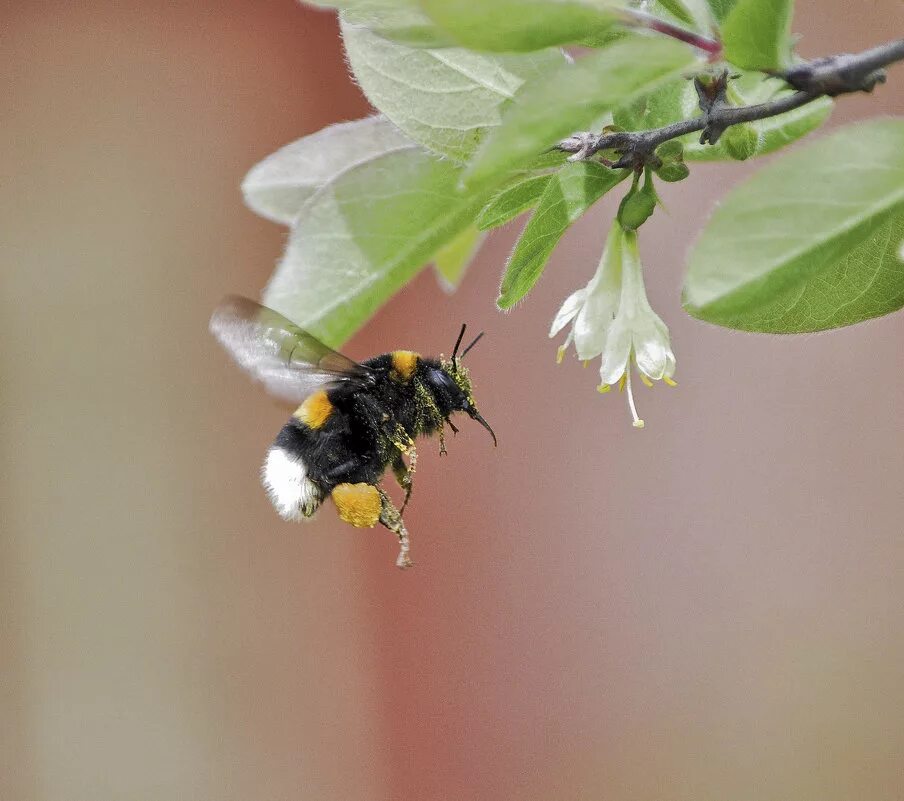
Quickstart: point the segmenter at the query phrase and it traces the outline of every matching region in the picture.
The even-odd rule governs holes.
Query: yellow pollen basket
[[[292,415],[312,429],[318,429],[324,426],[332,413],[333,406],[324,390],[320,390],[311,394]]]
[[[374,526],[379,520],[382,507],[382,499],[379,492],[375,486],[364,483],[351,484],[344,483],[336,486],[332,491],[331,495],[340,518],[345,522],[353,526],[361,528]]]

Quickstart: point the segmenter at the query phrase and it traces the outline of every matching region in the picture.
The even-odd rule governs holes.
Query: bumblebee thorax
[[[395,380],[401,383],[406,383],[411,380],[417,370],[420,359],[419,354],[413,351],[403,350],[395,350],[390,355],[390,362],[391,364],[390,377]]]

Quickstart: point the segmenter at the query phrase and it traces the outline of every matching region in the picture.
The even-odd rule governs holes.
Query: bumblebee
[[[397,567],[410,567],[409,536],[402,517],[411,495],[417,459],[415,439],[419,436],[439,435],[440,454],[445,454],[444,427],[458,431],[450,419],[452,413],[464,412],[488,430],[496,445],[496,435],[475,406],[469,374],[460,362],[481,338],[482,333],[458,354],[466,328],[463,324],[450,359],[424,357],[410,350],[396,350],[358,363],[333,350],[282,315],[245,297],[227,297],[211,317],[210,331],[238,363],[276,397],[299,404],[270,447],[261,470],[261,481],[280,517],[293,522],[311,518],[329,495],[341,519],[356,527],[374,527],[378,522],[397,535],[400,545]],[[405,493],[401,508],[396,508],[380,483],[388,467]]]

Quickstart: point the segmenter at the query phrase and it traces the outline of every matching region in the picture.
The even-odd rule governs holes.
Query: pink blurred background
[[[679,309],[682,261],[703,212],[757,164],[694,167],[692,179],[663,191],[669,213],[656,215],[642,244],[651,301],[672,328],[680,388],[639,389],[645,431],[632,430],[622,397],[597,395],[593,371],[555,362],[547,325],[562,299],[591,275],[614,204],[606,201],[570,233],[529,302],[508,316],[496,313],[492,300],[515,227],[490,239],[458,294],[447,298],[426,271],[345,348],[355,358],[402,346],[429,353],[447,350],[462,319],[489,332],[471,361],[481,407],[501,438],[499,450],[468,420],[444,460],[425,442],[409,515],[416,569],[400,573],[389,534],[347,528],[327,509],[313,526],[279,521],[257,482],[262,454],[287,414],[233,368],[205,331],[210,311],[226,291],[257,296],[280,253],[286,232],[244,209],[237,185],[248,168],[277,147],[327,124],[369,113],[345,72],[333,17],[284,0],[86,3],[2,3],[0,167],[2,526],[0,532],[0,798],[15,801],[170,799],[419,799],[608,799],[612,801],[890,801],[904,797],[904,547],[901,538],[904,437],[900,423],[902,314],[836,333],[785,339],[732,333],[692,321]],[[799,1],[795,24],[804,56],[865,48],[904,31],[902,2]],[[904,67],[875,96],[841,99],[831,125],[904,110]]]

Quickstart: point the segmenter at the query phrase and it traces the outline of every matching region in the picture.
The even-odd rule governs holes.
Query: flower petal
[[[632,331],[627,327],[621,324],[617,318],[610,328],[602,358],[600,373],[601,383],[611,385],[617,383],[625,373],[631,353],[632,343]]]
[[[550,331],[549,336],[551,338],[557,335],[579,312],[585,301],[588,291],[586,287],[576,291],[565,300],[553,321]]]
[[[624,232],[617,220],[611,230],[596,273],[588,286],[588,296],[584,305],[575,321],[575,345],[578,357],[581,361],[591,359],[602,353],[607,339],[608,331],[616,315],[618,308],[622,273],[621,264],[621,243]]]
[[[634,352],[635,360],[638,369],[649,378],[653,380],[661,380],[668,364],[669,356],[674,363],[674,358],[668,345],[668,341],[655,336],[641,336],[634,337]]]

